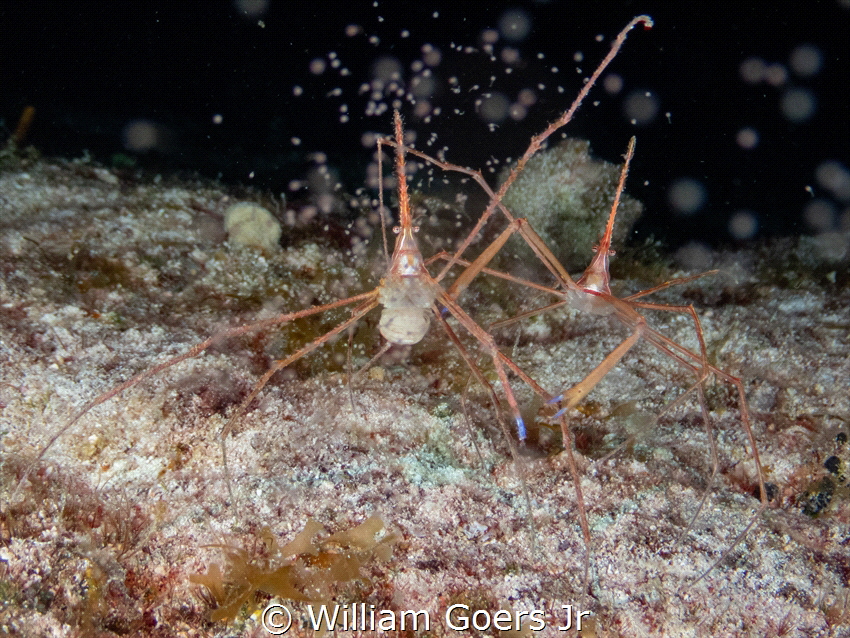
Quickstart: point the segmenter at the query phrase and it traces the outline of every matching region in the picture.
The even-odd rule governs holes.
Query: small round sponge
[[[268,210],[258,205],[247,202],[241,202],[230,206],[225,213],[225,227],[229,241],[235,244],[258,247],[268,250],[274,250],[278,248],[281,235],[281,225]]]

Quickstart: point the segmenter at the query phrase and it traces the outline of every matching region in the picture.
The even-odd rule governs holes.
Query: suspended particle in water
[[[786,90],[781,99],[780,106],[783,115],[790,121],[796,123],[801,123],[811,118],[815,113],[817,106],[817,102],[813,93],[807,89],[803,88],[794,88]]]
[[[759,138],[757,131],[750,127],[746,127],[739,130],[736,136],[736,142],[742,149],[750,150],[758,146]]]
[[[377,85],[381,88],[392,82],[396,82],[400,80],[402,76],[402,64],[397,58],[389,56],[385,56],[377,59],[373,64],[371,70],[373,81],[373,86]]]
[[[608,93],[613,95],[618,93],[623,89],[624,83],[622,76],[612,73],[605,76],[602,83],[604,90]]]
[[[520,63],[521,58],[519,50],[513,47],[506,47],[502,49],[500,54],[500,58],[504,64],[511,66]]]
[[[764,80],[766,73],[767,65],[763,59],[756,57],[750,57],[743,61],[739,68],[740,75],[744,82],[751,84],[758,84]]]
[[[478,108],[479,115],[486,123],[498,123],[503,121],[508,115],[510,106],[510,102],[506,96],[501,93],[493,92],[482,96]]]
[[[796,47],[792,50],[789,61],[792,71],[797,75],[801,77],[810,77],[817,74],[820,71],[823,64],[823,57],[821,52],[816,46],[809,44],[804,44]]]
[[[125,148],[132,151],[143,152],[155,149],[160,150],[165,150],[167,145],[166,141],[169,136],[168,130],[162,125],[152,121],[144,119],[138,119],[129,122],[123,129],[122,136]]]
[[[733,214],[728,223],[728,230],[733,237],[738,240],[746,240],[754,237],[758,229],[758,219],[754,212],[747,210],[741,210]]]
[[[645,125],[649,123],[654,119],[658,112],[660,107],[660,101],[657,95],[650,91],[642,90],[630,93],[624,100],[623,108],[627,119],[636,125]]]
[[[671,185],[668,191],[668,197],[670,205],[676,213],[683,215],[692,215],[701,209],[705,203],[707,196],[705,186],[699,181],[693,178],[685,177],[687,178],[680,178]]]
[[[513,42],[518,42],[523,40],[527,37],[531,30],[531,19],[528,13],[521,9],[509,9],[503,13],[499,20],[499,31],[502,37],[507,40]]]
[[[525,118],[527,114],[527,108],[523,105],[519,103],[514,103],[510,105],[509,112],[510,117],[515,121],[519,121]]]
[[[481,32],[479,37],[480,41],[483,45],[490,45],[494,44],[498,41],[499,37],[499,32],[495,29],[486,29]]]
[[[521,90],[518,94],[517,99],[517,103],[523,106],[527,107],[531,106],[536,102],[537,98],[535,93],[532,89],[526,88]]]
[[[836,210],[832,202],[824,199],[815,199],[808,203],[804,209],[804,218],[809,226],[814,230],[818,232],[825,232],[833,229],[835,222]]]
[[[676,251],[675,256],[676,261],[685,269],[698,272],[709,270],[713,264],[713,252],[708,246],[700,242],[690,242]]]
[[[422,99],[417,99],[415,103],[414,109],[413,113],[415,117],[426,120],[426,124],[429,120],[428,116],[432,113],[432,106],[430,101]]]
[[[234,5],[237,11],[243,16],[249,18],[257,18],[266,13],[269,6],[269,0],[234,0]]]
[[[783,85],[786,83],[788,76],[788,72],[784,65],[778,63],[774,63],[767,66],[765,70],[765,81],[772,86],[778,87]]]
[[[426,44],[421,47],[422,55],[422,59],[425,64],[430,67],[436,67],[441,63],[442,55],[439,49],[430,44]]]
[[[410,92],[417,100],[422,99],[428,99],[432,97],[436,91],[437,85],[435,78],[429,73],[424,73],[414,77],[411,81],[410,86]]]
[[[823,188],[828,191],[837,199],[841,201],[850,201],[850,172],[841,162],[830,160],[822,163],[816,168],[815,175],[819,185]]]

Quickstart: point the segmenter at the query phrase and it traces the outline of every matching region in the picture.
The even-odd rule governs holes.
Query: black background
[[[760,237],[815,232],[804,222],[803,209],[813,196],[824,198],[836,207],[835,229],[850,202],[834,200],[814,179],[817,166],[830,159],[850,168],[850,62],[850,1],[792,3],[590,2],[294,2],[271,0],[263,13],[246,17],[231,0],[120,2],[7,0],[0,5],[0,114],[8,137],[25,105],[36,106],[36,119],[27,140],[47,155],[80,156],[85,149],[107,165],[117,152],[133,156],[141,166],[163,171],[187,170],[280,193],[306,173],[308,152],[325,152],[349,191],[361,186],[371,151],[360,143],[364,131],[391,132],[391,115],[365,116],[366,96],[357,93],[376,58],[391,55],[402,62],[407,80],[424,43],[440,49],[443,60],[434,73],[442,81],[455,74],[465,91],[459,96],[445,90],[433,100],[444,112],[428,124],[406,113],[406,127],[417,131],[419,148],[433,131],[454,162],[482,168],[488,158],[517,157],[529,139],[569,105],[585,78],[608,50],[610,40],[634,15],[649,13],[657,24],[652,30],[634,29],[610,70],[624,78],[623,92],[613,95],[598,87],[567,132],[590,140],[595,154],[615,162],[634,133],[639,139],[628,189],[648,206],[636,239],[652,234],[674,247],[694,240],[713,246],[735,242],[727,229],[730,216],[741,208],[756,212]],[[510,74],[482,53],[458,53],[450,44],[478,47],[483,29],[494,28],[507,8],[521,8],[531,20],[532,32],[516,46],[525,63]],[[520,88],[546,85],[522,122],[507,121],[491,132],[474,112],[472,84],[486,87],[492,74],[498,76],[494,88],[514,97]],[[822,71],[808,78],[790,73],[784,87],[744,83],[738,68],[752,56],[787,66],[793,48],[813,44],[823,55]],[[667,187],[680,177],[692,177],[706,185],[707,201],[694,216],[677,215],[668,204]],[[151,120],[170,133],[157,151],[136,154],[124,147],[122,132],[128,121]],[[623,98],[636,89],[657,94],[661,112],[649,124],[633,126],[622,113]],[[783,116],[779,106],[783,91],[797,85],[815,95],[818,109],[811,118],[794,124]],[[350,75],[331,68],[318,75],[309,72],[310,60],[327,57],[334,51]],[[736,133],[745,126],[759,131],[759,146],[749,151],[736,144]],[[350,122],[338,121],[342,104],[348,105]],[[350,24],[363,28],[356,36],[345,35]],[[585,56],[579,65],[572,58],[578,50]]]

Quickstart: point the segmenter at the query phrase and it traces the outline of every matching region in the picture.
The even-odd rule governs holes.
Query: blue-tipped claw
[[[523,420],[521,416],[517,416],[516,421],[518,437],[521,442],[525,441],[527,437],[527,432],[526,427]]]
[[[561,417],[567,412],[567,408],[562,408],[562,409],[555,413],[551,418],[553,420],[559,419]]]
[[[546,402],[548,406],[549,405],[557,403],[563,400],[564,396],[563,394],[557,396],[552,398]]]

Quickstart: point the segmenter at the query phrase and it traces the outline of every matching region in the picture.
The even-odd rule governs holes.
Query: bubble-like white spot
[[[487,123],[497,123],[501,122],[507,117],[510,106],[510,102],[506,96],[500,93],[494,92],[482,97],[479,104],[478,109],[479,116]]]
[[[703,243],[697,242],[692,242],[682,247],[676,251],[675,256],[676,261],[685,269],[693,271],[705,271],[710,269],[713,264],[713,254],[711,249]]]
[[[809,44],[804,44],[796,47],[792,50],[790,57],[790,66],[793,72],[799,76],[804,77],[809,77],[817,74],[821,69],[823,62],[823,57],[821,51],[816,46]]]
[[[769,84],[776,87],[784,85],[787,81],[788,73],[784,65],[777,63],[766,66],[764,79]]]
[[[351,24],[345,27],[345,35],[349,37],[353,37],[363,32],[363,28],[359,25]]]
[[[213,123],[218,125],[223,123],[223,116],[220,114],[217,114],[213,115],[212,120]]]
[[[652,121],[658,113],[660,106],[660,101],[657,95],[649,91],[635,91],[631,93],[625,98],[623,106],[626,117],[633,123],[639,125],[645,125]]]
[[[815,172],[816,178],[821,187],[829,191],[837,199],[841,201],[850,201],[850,172],[841,162],[830,160],[822,163],[817,167]]]
[[[707,196],[705,186],[698,180],[691,178],[680,178],[671,185],[668,191],[668,199],[671,206],[675,212],[684,215],[690,215],[695,213],[701,209],[705,203]]]
[[[834,205],[830,201],[822,199],[815,199],[808,203],[803,212],[805,221],[813,230],[821,232],[832,230],[835,223],[836,210]]]
[[[379,135],[374,132],[366,132],[361,135],[361,144],[365,147],[375,149]]]
[[[436,92],[437,84],[433,76],[427,75],[417,75],[412,80],[410,84],[410,91],[413,96],[418,99],[423,99],[430,98]]]
[[[815,113],[817,106],[817,102],[813,93],[807,89],[803,88],[795,88],[786,90],[781,99],[780,106],[783,115],[792,122],[797,123],[803,122],[811,118]]]
[[[523,105],[519,103],[515,103],[510,106],[509,113],[510,117],[515,121],[519,121],[525,118],[527,114],[527,108]]]
[[[431,112],[431,104],[429,100],[425,99],[421,99],[416,102],[414,109],[414,116],[418,118],[423,119],[427,117]]]
[[[157,148],[161,149],[166,135],[166,130],[159,124],[149,120],[141,119],[130,121],[123,129],[122,135],[125,148],[132,151],[145,152]]]
[[[401,63],[396,57],[385,56],[377,59],[373,64],[371,70],[372,78],[384,85],[397,80],[401,79],[403,67]]]
[[[763,59],[756,57],[751,57],[743,61],[739,68],[739,72],[744,82],[751,84],[756,84],[762,82],[765,77],[767,65]]]
[[[517,100],[518,103],[526,107],[533,105],[537,99],[535,92],[531,89],[525,88],[518,93]]]
[[[728,229],[730,233],[735,239],[742,240],[746,240],[752,238],[756,233],[758,229],[758,218],[754,212],[747,210],[741,210],[733,214],[728,223]]]
[[[610,94],[617,94],[622,90],[624,83],[623,79],[620,75],[612,73],[607,74],[602,83],[604,90]]]
[[[499,31],[502,37],[511,42],[518,42],[524,40],[530,32],[531,28],[531,19],[528,13],[520,8],[506,10],[499,19]]]
[[[256,18],[264,14],[268,10],[269,4],[269,0],[234,0],[234,6],[239,13],[250,18]]]
[[[482,31],[479,37],[482,44],[494,44],[498,41],[499,37],[499,32],[495,29],[486,29]]]
[[[326,63],[324,59],[320,58],[315,58],[310,62],[309,67],[310,72],[316,75],[323,73],[326,69]]]
[[[755,148],[758,144],[759,138],[757,131],[750,127],[746,127],[739,130],[736,136],[736,141],[741,148],[748,150]]]
[[[441,63],[442,55],[439,49],[429,44],[424,44],[421,49],[424,63],[430,67],[436,67]]]
[[[500,57],[503,62],[508,65],[512,65],[517,64],[520,60],[520,54],[519,50],[513,47],[506,47],[501,50]]]

